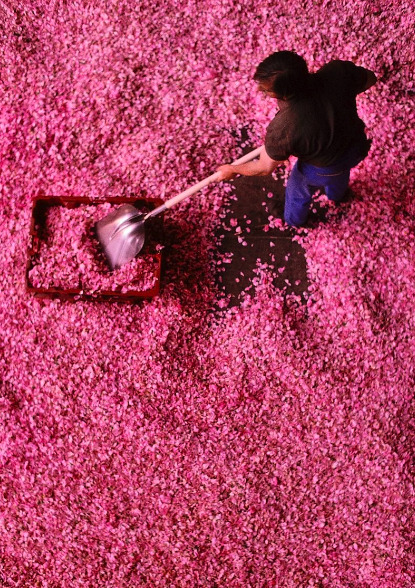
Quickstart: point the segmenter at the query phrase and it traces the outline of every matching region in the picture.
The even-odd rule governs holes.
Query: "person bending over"
[[[254,75],[259,90],[277,101],[279,110],[267,128],[264,146],[258,160],[239,165],[223,165],[218,168],[220,181],[230,179],[238,174],[249,176],[270,175],[279,164],[290,156],[298,158],[288,179],[285,195],[284,219],[289,226],[303,226],[307,219],[313,192],[317,188],[323,188],[329,200],[341,202],[347,191],[351,169],[363,160],[368,154],[371,141],[366,138],[364,122],[357,115],[356,96],[374,85],[377,79],[374,73],[349,61],[332,60],[315,73],[309,73],[305,60],[295,52],[281,51],[272,54],[259,64]]]

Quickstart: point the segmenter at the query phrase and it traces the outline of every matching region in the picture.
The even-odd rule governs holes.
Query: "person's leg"
[[[287,224],[294,226],[302,226],[307,219],[313,192],[315,187],[323,187],[327,198],[335,202],[341,202],[347,192],[351,169],[360,163],[366,156],[370,146],[370,142],[363,146],[353,146],[341,159],[331,166],[321,168],[307,163],[297,161],[291,173],[287,183],[284,217]]]
[[[329,200],[340,203],[345,196],[348,189],[351,169],[356,166],[367,156],[371,142],[367,141],[366,145],[360,145],[354,146],[344,155],[340,161],[333,165],[325,168],[318,168],[314,166],[304,166],[304,172],[308,181],[313,180],[324,186],[325,193]]]
[[[296,162],[288,179],[285,194],[285,201],[284,218],[286,223],[291,226],[301,226],[306,222],[312,198],[312,194],[305,178],[299,168],[298,162]]]
[[[350,168],[342,173],[337,175],[331,176],[326,176],[324,183],[324,187],[325,193],[328,199],[335,202],[340,202],[346,194],[348,188],[350,176]]]

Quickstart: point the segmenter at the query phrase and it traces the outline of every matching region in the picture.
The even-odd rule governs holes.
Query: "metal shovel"
[[[110,266],[111,270],[117,269],[137,256],[143,247],[145,240],[145,222],[170,208],[199,191],[211,183],[217,181],[219,177],[219,171],[210,176],[170,199],[160,206],[145,214],[139,212],[133,205],[127,204],[121,206],[97,222],[95,226],[97,236]],[[262,146],[231,163],[235,165],[245,163],[259,156],[262,149]]]

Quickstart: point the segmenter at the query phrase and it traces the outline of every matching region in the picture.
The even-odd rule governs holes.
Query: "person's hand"
[[[217,170],[217,171],[220,175],[219,176],[218,181],[222,181],[229,180],[235,177],[236,174],[233,166],[228,164],[220,166]]]

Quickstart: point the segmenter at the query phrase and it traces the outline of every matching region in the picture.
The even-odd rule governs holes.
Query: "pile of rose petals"
[[[415,584],[414,528],[415,249],[413,57],[414,12],[408,0],[344,3],[339,1],[223,2],[215,0],[145,3],[128,0],[30,0],[0,3],[0,282],[0,583],[7,587],[246,587],[409,588]],[[32,196],[41,192],[58,196],[130,196],[139,192],[148,197],[167,199],[241,154],[242,148],[260,145],[276,104],[257,93],[251,78],[258,63],[272,51],[291,48],[305,57],[312,72],[332,58],[351,60],[376,72],[378,84],[358,97],[358,109],[374,142],[369,156],[352,172],[353,201],[329,211],[327,222],[295,236],[305,250],[310,288],[303,296],[290,296],[272,286],[272,269],[259,260],[256,277],[239,306],[230,308],[216,284],[216,237],[232,184],[212,186],[169,211],[165,218],[166,244],[169,250],[161,295],[139,304],[37,300],[24,290]]]
[[[145,292],[152,289],[157,282],[159,262],[155,255],[141,255],[111,273],[94,233],[94,224],[112,211],[114,207],[108,204],[101,205],[86,205],[75,208],[67,208],[63,206],[53,206],[49,208],[44,226],[38,228],[43,230],[43,237],[40,241],[39,251],[32,260],[32,267],[29,272],[29,281],[36,288],[47,290],[56,289],[62,292],[77,289],[87,293],[111,291],[129,292],[134,291]]]

